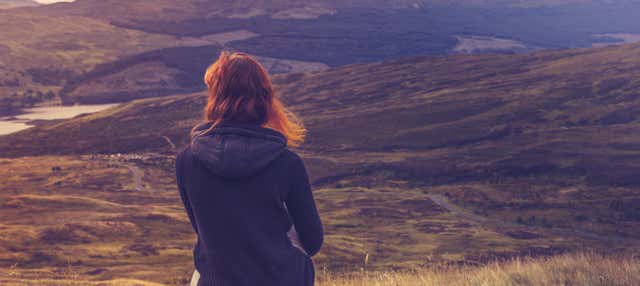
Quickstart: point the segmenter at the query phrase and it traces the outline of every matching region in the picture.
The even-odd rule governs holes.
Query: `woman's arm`
[[[291,181],[291,188],[285,201],[287,207],[291,216],[299,237],[301,243],[308,255],[313,256],[320,250],[323,242],[323,228],[316,206],[310,186],[308,176],[303,162],[299,156],[292,152],[294,156],[290,179]]]
[[[197,235],[198,231],[194,215],[191,206],[190,200],[186,191],[183,180],[183,176],[185,165],[183,162],[186,156],[185,153],[190,152],[186,149],[183,149],[176,157],[176,163],[175,167],[176,181],[181,199],[193,228]],[[189,157],[185,159],[190,159]]]

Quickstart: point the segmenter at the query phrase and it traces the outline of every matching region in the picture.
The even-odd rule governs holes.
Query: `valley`
[[[610,35],[631,35],[639,33],[635,20],[640,4],[628,1],[617,2],[583,1],[535,1],[523,6],[520,1],[503,1],[499,4],[486,1],[459,1],[447,4],[437,1],[302,1],[240,2],[222,7],[218,0],[190,1],[161,0],[149,5],[148,1],[105,1],[82,0],[73,2],[0,11],[0,25],[11,28],[0,31],[0,115],[9,115],[55,98],[66,104],[81,103],[112,103],[141,98],[188,93],[203,90],[199,79],[204,69],[221,49],[245,51],[277,63],[271,71],[276,73],[314,71],[357,63],[369,63],[401,57],[420,56],[436,56],[454,53],[521,53],[544,49],[560,49],[608,45],[630,40],[629,36],[619,37]],[[95,88],[100,91],[71,96],[68,91]],[[175,60],[191,66],[175,66]],[[158,74],[157,78],[149,79],[149,74]]]
[[[192,269],[191,252],[194,237],[173,186],[172,156],[153,154],[104,155],[27,157],[0,161],[3,166],[2,198],[1,214],[11,219],[2,223],[0,264],[10,272],[0,272],[0,281],[6,286],[32,281],[111,281],[117,284],[119,279],[166,285],[182,285],[187,282]],[[370,270],[399,270],[438,265],[482,265],[488,262],[526,255],[534,257],[588,250],[620,253],[637,249],[640,239],[630,224],[628,234],[607,234],[608,230],[580,230],[573,217],[558,216],[559,212],[573,213],[573,208],[559,205],[549,210],[545,205],[567,204],[566,198],[554,192],[537,206],[538,219],[544,221],[546,216],[560,218],[566,226],[548,226],[527,222],[519,223],[509,215],[498,214],[500,207],[488,209],[489,215],[474,206],[472,200],[453,205],[446,197],[473,192],[493,196],[500,187],[511,188],[519,183],[487,184],[457,184],[417,187],[406,181],[392,180],[377,175],[359,179],[377,183],[368,187],[342,179],[339,186],[322,184],[316,187],[315,194],[327,231],[326,246],[315,261],[319,269],[327,269],[335,273],[349,273],[364,267]],[[571,202],[577,207],[588,206],[591,200],[571,198]]]
[[[352,65],[323,71],[275,75],[274,80],[279,94],[303,120],[310,131],[307,143],[298,150],[306,162],[327,234],[325,247],[316,260],[317,267],[333,273],[349,273],[364,268],[371,270],[407,270],[440,265],[480,265],[522,256],[541,257],[586,251],[611,255],[636,254],[640,240],[640,212],[638,132],[640,45],[630,45],[509,55],[462,55],[395,59],[377,63]],[[173,159],[176,149],[187,144],[187,133],[199,119],[205,96],[200,92],[135,100],[97,113],[52,123],[0,137],[2,189],[2,216],[12,218],[2,225],[5,235],[0,243],[0,263],[14,274],[0,275],[7,283],[76,277],[77,281],[115,281],[125,279],[180,286],[190,278],[193,235],[173,184]],[[47,220],[37,215],[46,212]]]
[[[494,263],[506,262],[505,267],[521,269],[515,258],[532,259],[537,270],[602,260],[598,267],[633,270],[640,248],[640,47],[637,19],[640,4],[633,1],[549,0],[522,1],[356,0],[237,1],[231,4],[217,0],[78,0],[72,3],[32,6],[26,1],[0,1],[0,148],[0,272],[0,285],[186,285],[191,277],[194,236],[175,186],[174,156],[189,143],[188,131],[201,120],[206,97],[201,75],[223,49],[253,53],[272,75],[277,95],[301,118],[309,131],[305,144],[295,150],[305,161],[326,233],[325,246],[314,260],[320,285],[331,285],[331,279],[397,279],[405,282],[439,276],[438,271],[467,279],[466,273],[499,273]],[[521,284],[530,272],[508,276]],[[592,270],[562,270],[574,276]],[[624,275],[609,271],[606,277]],[[362,285],[344,280],[342,285]]]

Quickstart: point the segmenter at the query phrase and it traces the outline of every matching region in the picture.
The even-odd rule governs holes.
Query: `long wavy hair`
[[[208,88],[208,99],[205,109],[205,120],[213,123],[210,130],[223,121],[229,121],[258,124],[264,127],[272,129],[283,134],[289,146],[299,146],[304,140],[306,130],[299,118],[287,109],[275,93],[270,77],[266,69],[253,57],[244,53],[233,53],[224,51],[214,63],[208,67],[204,77],[204,81]]]

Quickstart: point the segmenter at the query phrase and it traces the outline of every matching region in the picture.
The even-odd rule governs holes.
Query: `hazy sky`
[[[58,2],[73,2],[73,0],[35,0],[35,1],[40,3],[47,4]]]

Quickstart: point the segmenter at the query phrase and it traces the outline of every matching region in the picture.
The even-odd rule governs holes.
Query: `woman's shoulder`
[[[189,144],[187,144],[187,145],[181,148],[177,151],[175,159],[175,163],[176,169],[179,169],[183,167],[186,161],[187,160],[192,157],[192,152]]]
[[[298,173],[301,171],[306,172],[304,161],[300,155],[295,151],[288,148],[285,148],[282,155],[281,154],[281,158],[284,164],[282,165],[286,166],[286,169],[292,174]]]
[[[302,163],[303,161],[302,157],[296,152],[292,150],[289,148],[285,148],[283,152],[282,157],[287,161],[291,163]]]

